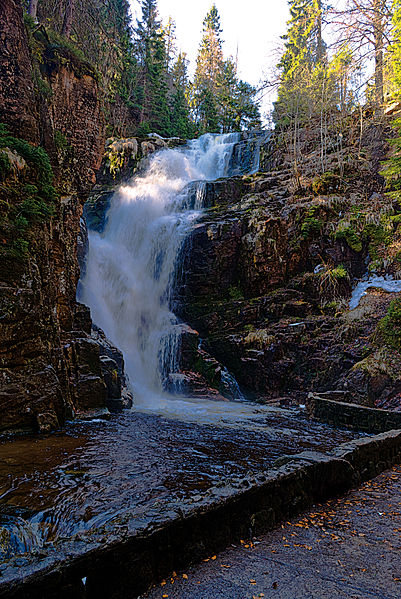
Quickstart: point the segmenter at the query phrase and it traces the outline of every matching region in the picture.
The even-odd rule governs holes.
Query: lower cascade
[[[80,287],[80,300],[91,308],[93,320],[123,352],[128,376],[136,397],[136,403],[145,403],[148,396],[162,393],[166,376],[179,372],[180,325],[171,308],[171,300],[180,249],[202,209],[205,196],[205,182],[238,173],[239,166],[234,150],[242,138],[240,133],[216,135],[207,134],[178,149],[165,149],[152,156],[145,171],[115,193],[107,217],[107,223],[103,233],[90,231],[86,271]],[[258,158],[249,161],[250,170],[258,170]],[[253,139],[252,152],[258,155],[259,143]],[[237,152],[239,160],[243,152]],[[176,386],[179,392],[179,381]]]

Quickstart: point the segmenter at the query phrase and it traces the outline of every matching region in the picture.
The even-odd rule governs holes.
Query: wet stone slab
[[[184,506],[213,500],[214,489],[224,487],[235,492],[272,465],[281,455],[298,453],[307,449],[329,451],[341,443],[358,437],[358,433],[330,428],[322,424],[311,422],[299,412],[243,404],[210,402],[212,409],[205,409],[205,405],[193,403],[179,421],[174,410],[166,418],[155,413],[127,412],[113,416],[111,422],[71,423],[64,431],[45,436],[4,439],[0,442],[0,574],[10,568],[18,568],[61,552],[72,543],[95,543],[129,522],[130,533],[151,522],[165,521],[177,514]]]

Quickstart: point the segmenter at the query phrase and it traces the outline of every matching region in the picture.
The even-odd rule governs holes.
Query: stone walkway
[[[342,497],[317,506],[297,519],[284,523],[281,528],[251,541],[244,540],[217,556],[212,556],[200,564],[174,575],[144,597],[148,599],[302,599],[399,599],[401,595],[401,466],[398,466]]]

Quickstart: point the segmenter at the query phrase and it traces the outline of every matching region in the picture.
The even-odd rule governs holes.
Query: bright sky
[[[289,15],[286,0],[214,0],[220,15],[223,32],[222,37],[225,42],[223,48],[226,56],[233,55],[235,58],[238,44],[239,70],[240,77],[253,85],[257,85],[270,68],[276,64],[278,60],[274,50],[280,41],[280,37],[285,31],[286,22]],[[213,0],[158,0],[159,12],[164,22],[170,16],[176,21],[177,48],[186,52],[190,61],[191,75],[194,68],[198,47],[200,42],[203,20],[213,4]],[[139,3],[135,0],[130,0],[135,19],[139,12]],[[270,107],[269,98],[265,96],[262,111],[266,110]]]

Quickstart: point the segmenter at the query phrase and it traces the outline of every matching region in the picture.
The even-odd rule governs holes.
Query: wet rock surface
[[[217,555],[211,555],[201,564],[175,573],[141,599],[158,599],[163,597],[171,599],[254,599],[258,598],[297,599],[322,599],[327,597],[363,599],[369,598],[397,599],[401,592],[401,577],[399,556],[401,470],[398,466],[336,500],[331,500],[316,506],[300,517],[285,523],[277,530],[266,535],[247,540]]]

